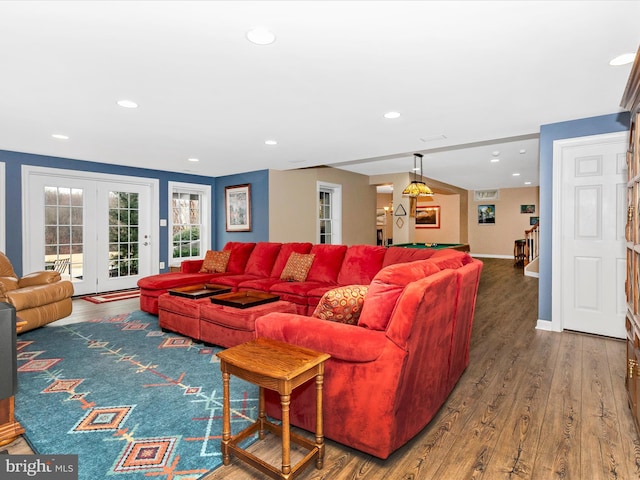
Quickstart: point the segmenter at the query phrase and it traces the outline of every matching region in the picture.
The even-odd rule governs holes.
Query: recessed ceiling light
[[[515,177],[516,176],[520,176],[520,173],[514,173],[511,175]]]
[[[51,137],[60,140],[68,140],[69,138],[69,136],[61,134],[52,134]]]
[[[260,45],[268,45],[274,42],[276,38],[275,34],[263,27],[258,27],[252,29],[247,32],[246,37],[249,41],[255,44]]]
[[[199,162],[199,159],[198,158],[194,158],[192,157],[187,159],[189,160],[187,161],[192,162]]]
[[[609,62],[609,65],[614,66],[620,66],[629,64],[634,62],[635,57],[635,53],[626,53],[616,57]]]
[[[388,119],[395,119],[400,117],[402,115],[398,112],[394,111],[391,111],[384,114],[384,117]]]
[[[492,158],[491,157],[490,162],[495,163],[500,162],[500,159],[498,158]]]
[[[532,182],[528,181],[523,183],[526,185],[531,185]]]
[[[124,108],[126,108],[133,109],[138,108],[138,104],[136,102],[129,100],[120,100],[116,103],[120,106]]]
[[[496,157],[500,155],[500,151],[496,150],[492,152],[492,154],[495,158]]]
[[[526,149],[520,149],[519,153],[521,154],[525,154],[526,153]]]
[[[272,145],[270,146],[276,145],[279,143],[275,140],[269,139],[271,140],[266,140],[264,143],[267,145]]]

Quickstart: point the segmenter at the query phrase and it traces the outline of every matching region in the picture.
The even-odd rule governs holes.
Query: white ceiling
[[[287,169],[329,164],[368,175],[409,171],[413,165],[412,152],[424,152],[424,176],[469,189],[520,187],[527,180],[538,186],[538,136],[540,125],[617,112],[631,66],[611,67],[607,62],[618,54],[636,51],[640,42],[640,2],[624,1],[442,1],[257,1],[24,2],[2,1],[0,7],[0,149],[214,176],[264,169]],[[278,36],[272,45],[258,46],[246,41],[246,31],[255,26],[267,27]],[[140,103],[135,110],[118,107],[116,101],[125,98]],[[393,121],[382,117],[389,110],[403,114]],[[499,164],[489,164],[493,151],[501,151]],[[53,133],[69,135],[69,141],[50,138]],[[266,139],[277,139],[277,146],[264,145]]]

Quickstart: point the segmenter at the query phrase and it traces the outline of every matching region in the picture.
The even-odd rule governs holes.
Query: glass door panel
[[[58,271],[63,278],[71,280],[83,278],[84,264],[83,245],[84,219],[84,190],[80,188],[74,188],[55,186],[44,186],[44,221],[45,243],[44,261],[45,269]]]
[[[139,253],[138,240],[139,226],[138,193],[110,191],[109,196],[109,278],[132,276],[139,275]]]

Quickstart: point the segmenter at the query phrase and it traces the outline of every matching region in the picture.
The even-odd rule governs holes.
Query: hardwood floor
[[[570,332],[556,333],[536,330],[538,279],[524,276],[511,260],[483,259],[484,263],[473,331],[470,364],[440,412],[419,435],[384,461],[327,440],[324,469],[320,470],[310,467],[298,477],[303,480],[382,479],[483,479],[588,480],[607,479],[640,479],[640,441],[629,412],[624,385],[626,358],[624,341]],[[130,311],[137,308],[137,299],[98,305],[77,299],[71,321]],[[234,458],[230,466],[220,468],[208,475],[205,480],[265,478]],[[252,448],[273,464],[279,463],[279,445],[276,437]],[[22,439],[9,445],[9,453],[30,453],[29,447]],[[311,435],[296,429],[297,434]]]

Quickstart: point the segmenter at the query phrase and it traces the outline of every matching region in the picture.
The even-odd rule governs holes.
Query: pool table
[[[448,248],[465,252],[470,252],[470,248],[469,244],[463,244],[441,243],[402,243],[391,245],[396,247],[413,248],[423,248],[440,249],[444,249]]]

